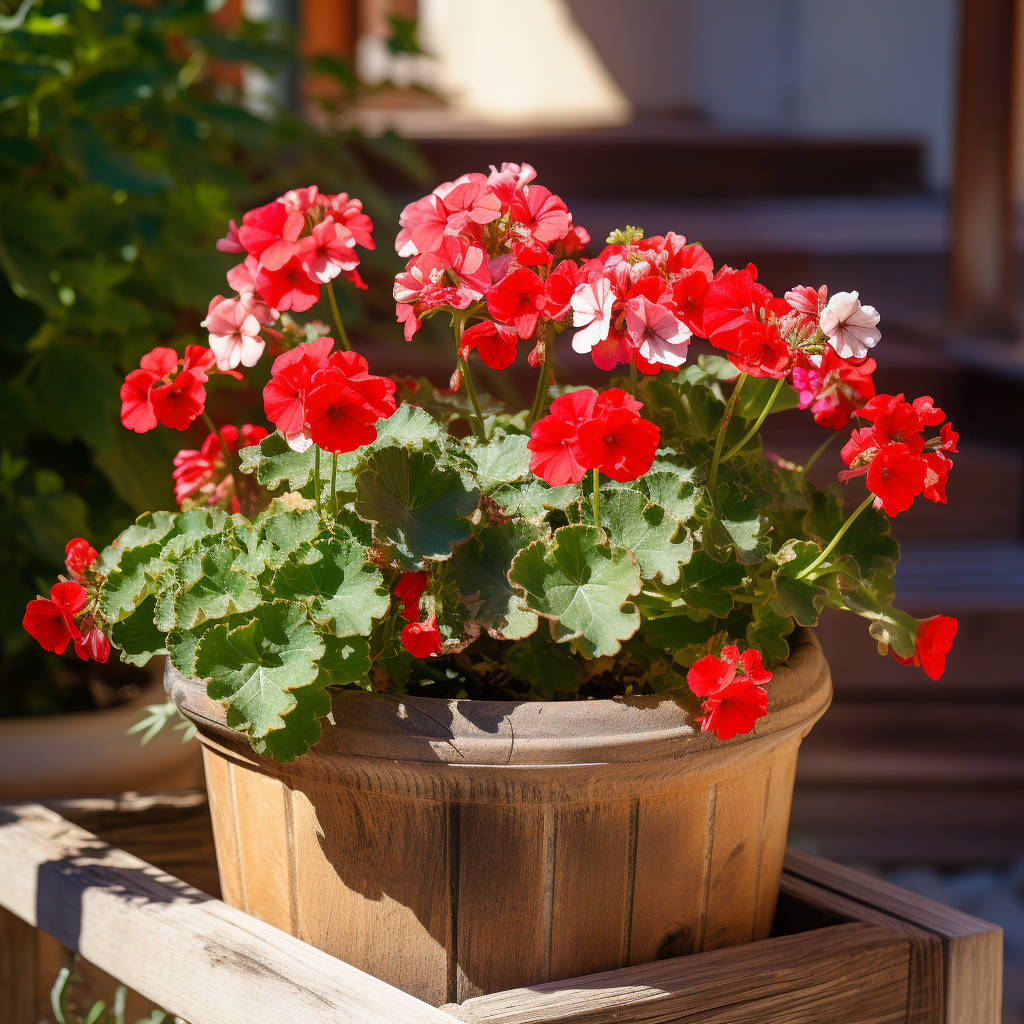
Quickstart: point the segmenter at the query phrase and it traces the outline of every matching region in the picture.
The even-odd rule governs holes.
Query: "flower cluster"
[[[72,538],[65,547],[66,568],[69,578],[62,577],[51,587],[49,598],[38,597],[28,602],[23,620],[23,627],[43,648],[61,655],[72,641],[76,655],[82,660],[108,661],[111,645],[97,614],[96,593],[100,581],[92,568],[99,554],[84,538]]]
[[[752,648],[741,653],[737,645],[725,645],[719,658],[709,654],[695,662],[687,672],[687,684],[694,695],[702,699],[701,731],[713,731],[721,740],[730,739],[738,734],[749,732],[759,718],[766,713],[768,696],[764,686],[771,681],[772,673],[764,667],[760,652]]]
[[[611,388],[602,393],[585,388],[564,394],[552,402],[550,413],[535,423],[527,446],[532,453],[530,470],[552,486],[580,482],[589,470],[595,470],[619,482],[633,481],[649,470],[654,460],[660,436],[657,425],[639,416],[643,404],[620,388]]]
[[[622,242],[612,242],[594,259],[585,261],[579,275],[583,279],[570,298],[575,332],[571,346],[579,353],[589,353],[598,367],[607,370],[632,363],[645,375],[678,368],[685,362],[691,336],[702,332],[705,294],[714,274],[712,259],[702,246],[674,233],[640,240],[638,229],[624,229]]]
[[[448,385],[467,399],[439,396],[424,382],[398,388],[351,348],[331,286],[338,277],[362,288],[357,247],[372,248],[371,225],[358,200],[304,187],[244,215],[218,247],[245,256],[227,275],[234,295],[212,299],[205,321],[211,345],[148,352],[121,388],[122,422],[130,430],[187,429],[202,415],[210,431],[173,460],[178,515],[145,515],[99,557],[83,539],[67,545],[67,575],[26,607],[25,628],[49,650],[105,660],[112,642],[136,665],[163,651],[179,671],[207,679],[259,752],[289,760],[312,742],[309,715],[327,686],[509,698],[597,695],[626,684],[633,693],[688,691],[700,702],[700,728],[726,741],[753,730],[770,703],[771,666],[786,660],[793,629],[813,626],[824,606],[862,614],[881,649],[939,679],[958,626],[949,615],[917,620],[889,603],[897,550],[888,523],[919,496],[942,503],[958,436],[931,398],[875,393],[879,314],[855,293],[798,284],[777,296],[759,280],[756,266],[716,268],[710,252],[675,232],[649,237],[633,226],[612,233],[597,256],[583,257],[589,238],[529,165],[509,163],[442,184],[402,212],[395,250],[408,262],[393,284],[397,318],[410,341],[429,315],[450,317],[455,368]],[[807,475],[829,440],[803,466],[763,452],[755,437],[770,413],[797,405],[832,432],[861,421],[842,450],[842,482],[864,476],[869,494],[846,516],[838,489],[819,491]],[[240,379],[270,345],[274,358],[261,398],[273,434],[257,424],[216,426],[206,413],[206,384],[216,372]],[[523,347],[538,375],[528,410],[482,403],[472,375],[477,362],[496,372],[512,366]],[[562,331],[571,331],[570,348],[604,371],[626,366],[629,374],[597,389],[560,384],[556,345]],[[280,691],[271,701],[248,701],[237,686],[267,665],[263,685]],[[688,366],[692,339],[704,339],[717,351]],[[292,320],[324,300],[324,319]]]
[[[352,351],[332,351],[334,340],[324,336],[283,353],[273,362],[271,378],[263,391],[265,414],[295,451],[306,451],[313,445],[332,453],[349,452],[373,441],[377,436],[376,422],[395,412],[395,383],[389,379],[369,374],[367,360]]]
[[[228,465],[225,451],[235,453],[242,447],[254,445],[268,435],[266,428],[246,423],[240,430],[231,424],[221,427],[219,431],[209,433],[198,449],[182,449],[175,455],[173,475],[175,499],[183,509],[201,504],[230,508],[234,513],[242,510],[236,490],[238,484]]]
[[[504,164],[487,175],[472,172],[437,187],[428,195],[404,208],[395,250],[409,262],[395,280],[396,319],[404,325],[405,340],[412,340],[425,317],[444,311],[464,325],[474,317],[483,321],[466,329],[458,350],[463,358],[475,349],[487,366],[502,370],[514,361],[519,340],[533,339],[539,325],[567,320],[570,298],[577,283],[578,267],[570,257],[590,240],[585,230],[575,225],[563,200],[535,182],[536,172],[529,164]],[[539,339],[531,355],[531,365],[538,365],[544,351]]]
[[[157,347],[142,357],[139,368],[128,374],[120,390],[122,426],[139,433],[149,432],[159,425],[184,431],[205,411],[206,397],[205,385],[215,360],[213,352],[198,345],[188,345],[182,358],[171,348]]]
[[[952,464],[949,454],[957,452],[958,435],[929,395],[908,402],[900,395],[877,394],[855,413],[870,422],[870,427],[856,428],[840,454],[849,469],[839,475],[843,481],[865,475],[868,489],[875,497],[874,504],[891,517],[909,509],[917,495],[937,503],[946,503],[946,484]],[[926,439],[925,431],[932,427],[932,436]]]
[[[215,296],[203,324],[210,333],[210,346],[222,371],[257,364],[266,343],[261,333],[285,311],[306,312],[321,298],[321,289],[341,274],[359,289],[367,287],[358,273],[360,259],[356,246],[373,250],[372,222],[359,201],[343,193],[327,195],[314,186],[291,190],[272,202],[245,213],[240,227],[232,221],[227,236],[217,244],[220,251],[246,254],[243,262],[228,272],[228,282],[237,294],[231,297]]]

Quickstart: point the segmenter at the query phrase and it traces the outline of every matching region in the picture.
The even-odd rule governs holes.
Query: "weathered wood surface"
[[[282,1024],[333,1024],[342,1019],[377,1024],[452,1024],[451,1016],[345,964],[260,921],[230,907],[133,856],[113,848],[44,807],[30,804],[0,806],[0,906],[29,924],[42,929],[149,999],[195,1024],[249,1024],[256,1020],[273,1020]],[[9,963],[10,947],[3,947],[3,959]]]
[[[1001,1017],[1002,979],[1002,929],[990,923],[865,874],[791,848],[785,862],[787,880],[800,879],[821,890],[838,893],[870,910],[882,908],[890,918],[931,937],[941,946],[944,1024],[999,1024]]]
[[[494,702],[345,693],[334,696],[334,725],[309,754],[286,766],[258,756],[225,724],[223,707],[207,697],[204,684],[168,670],[168,691],[197,726],[203,743],[224,900],[430,1003],[459,1002],[474,996],[768,937],[778,892],[796,759],[801,739],[827,707],[831,694],[829,670],[814,635],[803,631],[773,680],[771,710],[753,731],[723,745],[695,723],[696,704],[663,696],[581,702]]]
[[[446,1009],[470,1024],[684,1024],[871,1024],[906,1021],[903,1011],[909,971],[909,943],[905,938],[882,926],[846,924],[746,945],[742,951],[724,949],[553,983],[482,996]]]
[[[212,864],[213,850],[202,794],[175,795],[61,802],[59,812],[109,839],[117,835],[135,852],[146,850],[159,867],[147,865],[45,809],[29,805],[0,808],[0,909],[0,948],[0,1022],[35,1024],[35,1008],[45,1006],[45,994],[33,992],[34,930],[18,918],[46,924],[66,943],[135,989],[198,1024],[226,1024],[271,1018],[283,1022],[328,1020],[449,1022],[455,1018],[479,1024],[637,1024],[652,1020],[666,1024],[926,1024],[999,1024],[1001,932],[994,926],[867,876],[791,849],[787,855],[774,938],[746,945],[653,962],[535,987],[480,996],[440,1012],[162,874],[169,863]]]

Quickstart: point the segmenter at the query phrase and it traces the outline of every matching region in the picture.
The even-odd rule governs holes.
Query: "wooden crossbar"
[[[348,1021],[361,1024],[642,1024],[820,1024],[1000,1024],[1001,929],[863,874],[792,849],[787,856],[775,937],[760,942],[478,997],[437,1009],[223,903],[196,886],[217,889],[206,799],[196,793],[0,806],[0,1024],[37,1024],[37,928],[47,933],[146,998],[195,1024],[247,1024],[262,1019],[288,1024]]]

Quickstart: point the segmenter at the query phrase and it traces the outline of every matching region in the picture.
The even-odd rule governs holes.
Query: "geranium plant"
[[[778,298],[758,281],[755,267],[717,269],[703,247],[675,234],[653,237],[627,226],[591,259],[580,255],[590,239],[528,165],[506,164],[441,186],[404,210],[395,248],[409,262],[394,284],[398,320],[411,342],[425,317],[443,316],[453,330],[450,389],[374,375],[347,339],[333,290],[339,280],[359,286],[359,250],[372,247],[371,224],[357,200],[304,187],[246,214],[219,245],[243,258],[227,275],[233,294],[213,298],[206,322],[211,346],[150,352],[122,387],[122,421],[134,431],[208,423],[206,440],[175,458],[174,481],[181,510],[146,513],[100,554],[79,538],[68,544],[68,575],[28,607],[24,625],[48,649],[104,659],[111,645],[133,664],[166,652],[181,674],[200,678],[257,751],[291,760],[317,742],[332,687],[499,699],[564,699],[667,692],[692,703],[701,725],[724,740],[750,730],[771,705],[771,668],[788,657],[791,631],[815,624],[826,605],[864,616],[881,650],[939,677],[957,626],[951,617],[917,620],[893,607],[891,579],[898,554],[889,521],[919,499],[941,502],[958,437],[930,397],[876,394],[872,381],[879,315],[855,293],[797,286]],[[208,376],[234,374],[274,356],[263,398],[269,426],[215,424],[205,409]],[[817,452],[802,466],[763,452],[758,430],[771,412],[800,406],[828,432]],[[530,407],[505,409],[476,390],[473,365],[505,369],[523,353],[538,373]],[[596,390],[555,378],[557,347],[590,356],[598,370],[623,373]],[[821,490],[806,475],[822,451],[852,424],[839,483]],[[718,350],[688,361],[694,336]],[[329,323],[293,319],[320,304]]]

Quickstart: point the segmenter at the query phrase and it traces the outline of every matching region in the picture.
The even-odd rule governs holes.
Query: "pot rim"
[[[815,635],[800,628],[792,634],[790,658],[776,668],[768,688],[769,711],[750,732],[725,741],[700,730],[695,702],[667,694],[574,701],[497,701],[369,693],[355,689],[332,692],[332,724],[323,729],[315,748],[297,761],[366,758],[460,766],[573,766],[657,760],[739,747],[767,738],[806,732],[828,707],[832,693],[829,669]],[[183,677],[168,661],[165,676],[166,693],[195,724],[204,740],[229,749],[248,762],[275,763],[252,752],[246,737],[227,726],[224,705],[209,698],[203,681]]]

